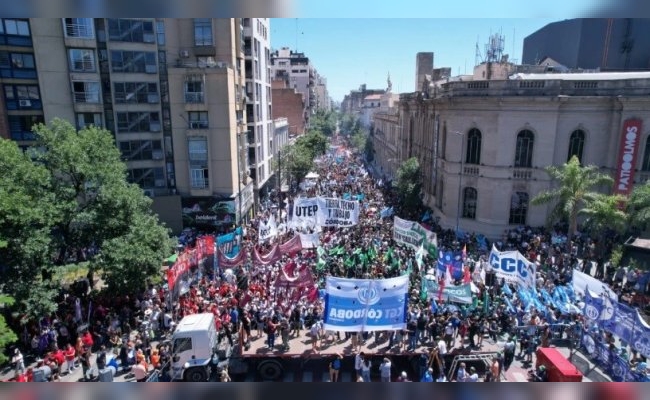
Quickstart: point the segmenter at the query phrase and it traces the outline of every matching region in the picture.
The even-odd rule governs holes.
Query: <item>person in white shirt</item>
[[[392,365],[391,361],[387,358],[384,358],[384,359],[382,363],[379,368],[380,369],[381,377],[381,382],[390,382],[391,380],[391,369]]]
[[[362,352],[360,352],[355,355],[355,361],[354,366],[357,378],[361,377],[361,374],[362,366],[365,354]]]
[[[461,363],[458,369],[456,379],[457,382],[466,382],[468,378],[468,374],[466,370],[466,366],[465,363]]]
[[[448,349],[445,341],[441,339],[439,339],[438,342],[438,346],[439,356],[443,356],[447,354]]]
[[[479,382],[479,377],[474,367],[470,367],[470,374],[468,377],[467,382]]]

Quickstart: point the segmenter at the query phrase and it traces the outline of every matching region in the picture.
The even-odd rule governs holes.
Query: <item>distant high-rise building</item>
[[[427,75],[431,76],[433,70],[434,64],[434,52],[419,52],[416,56],[416,72],[415,91],[420,91],[425,80]]]
[[[547,57],[570,69],[631,70],[650,69],[650,19],[632,18],[619,19],[593,18],[579,18],[550,23],[524,39],[522,64],[537,64]]]

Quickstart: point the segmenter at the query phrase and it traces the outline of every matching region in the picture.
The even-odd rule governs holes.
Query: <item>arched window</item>
[[[570,136],[569,143],[569,147],[567,161],[569,161],[575,155],[581,163],[583,160],[583,153],[585,138],[585,133],[581,130],[574,130]]]
[[[646,140],[641,168],[641,171],[647,172],[650,171],[650,135]]]
[[[474,128],[469,131],[467,136],[466,163],[469,164],[480,164],[481,148],[482,134],[478,129]]]
[[[476,218],[477,194],[477,190],[472,187],[466,187],[463,191],[463,205],[462,216],[463,218],[474,219]]]
[[[534,139],[534,134],[529,130],[523,130],[518,133],[516,142],[515,161],[514,163],[515,167],[532,168],[532,159]]]
[[[529,197],[528,193],[524,192],[514,192],[511,197],[511,204],[510,209],[509,224],[514,225],[526,225],[527,214],[529,201]]]

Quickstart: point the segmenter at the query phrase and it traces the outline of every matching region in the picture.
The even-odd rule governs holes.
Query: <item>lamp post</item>
[[[461,195],[462,187],[463,165],[463,150],[465,146],[465,133],[457,131],[452,132],[461,136],[461,144],[459,154],[460,160],[460,164],[458,186],[457,210],[456,223],[456,232],[460,231],[459,230],[459,223],[461,211]]]

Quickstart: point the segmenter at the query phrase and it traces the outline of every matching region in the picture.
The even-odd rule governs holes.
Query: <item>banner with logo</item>
[[[463,260],[461,251],[442,251],[439,253],[438,264],[438,276],[443,276],[448,270],[453,280],[458,280],[462,278],[463,274]]]
[[[499,252],[493,244],[489,262],[498,279],[503,279],[509,283],[514,283],[527,288],[535,288],[536,272],[536,265],[525,258],[522,254],[517,251],[513,251]]]
[[[406,325],[406,313],[408,306],[408,296],[409,276],[403,276],[387,279],[352,279],[330,277],[326,277],[326,286],[324,320],[324,326],[326,330],[345,332],[366,332],[405,329]]]
[[[317,248],[320,244],[320,240],[319,233],[315,233],[307,234],[300,233],[299,235],[302,246],[302,248],[309,249],[313,248]]]
[[[258,239],[259,243],[263,243],[277,236],[278,230],[275,220],[272,215],[266,222],[262,221],[259,222],[258,231]]]
[[[292,227],[305,229],[310,228],[315,228],[318,224],[318,218],[319,198],[298,198],[294,200],[290,222]]]
[[[606,342],[599,340],[595,334],[583,333],[582,342],[582,346],[590,359],[611,377],[614,382],[643,382],[647,380],[644,377],[645,373],[641,374],[636,374],[630,368],[629,363],[616,352],[611,350]]]
[[[586,296],[587,288],[589,291],[591,296],[594,297],[600,296],[604,294],[615,301],[618,301],[618,296],[607,284],[585,273],[573,269],[572,276],[572,285],[574,292],[582,296]]]
[[[239,252],[242,234],[243,232],[241,226],[232,232],[217,237],[217,245],[220,251],[228,257],[235,257]]]
[[[422,246],[428,255],[437,259],[437,237],[435,233],[428,230],[420,224],[416,222],[407,220],[394,216],[393,233],[393,238],[396,243],[417,250]]]
[[[619,154],[616,166],[617,170],[615,177],[614,188],[613,192],[620,195],[629,196],[632,190],[634,183],[634,175],[639,145],[641,140],[642,126],[642,121],[638,119],[627,119],[624,123],[619,148]]]
[[[331,227],[329,226],[340,227],[347,227],[356,226],[358,222],[360,210],[359,200],[346,200],[334,198],[330,198],[318,197],[317,221],[320,226]]]
[[[471,284],[464,284],[456,286],[452,285],[440,285],[436,280],[423,278],[423,284],[422,284],[427,294],[427,298],[431,299],[434,298],[440,301],[440,300],[465,304],[472,304],[473,300],[471,289]]]

